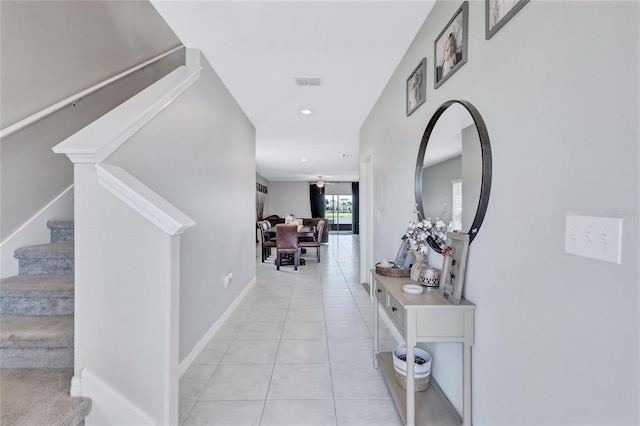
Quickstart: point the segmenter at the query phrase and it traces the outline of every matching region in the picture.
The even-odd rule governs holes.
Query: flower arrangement
[[[434,242],[441,247],[445,247],[447,236],[447,225],[441,220],[437,218],[433,223],[430,218],[428,218],[416,222],[410,221],[406,233],[402,236],[402,240],[406,242],[411,250],[418,254],[427,255],[429,251],[428,238],[431,237]]]

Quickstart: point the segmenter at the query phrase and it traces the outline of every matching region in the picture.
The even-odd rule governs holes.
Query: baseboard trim
[[[195,346],[189,354],[179,365],[179,377],[182,377],[184,374],[193,363],[221,327],[246,296],[256,283],[256,277],[254,276],[250,282],[245,287],[235,300],[210,328]]]
[[[70,396],[75,397],[83,396],[82,393],[82,381],[81,377],[78,377],[74,375],[71,380],[70,395]]]
[[[90,413],[85,419],[85,426],[98,425],[155,425],[162,422],[155,421],[141,409],[134,404],[99,378],[86,369],[83,369],[81,373],[81,380],[82,396],[88,397],[92,399],[92,408]]]

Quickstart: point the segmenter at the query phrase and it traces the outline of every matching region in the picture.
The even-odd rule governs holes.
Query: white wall
[[[197,225],[182,236],[181,255],[180,326],[180,360],[184,360],[208,331],[255,276],[255,129],[209,64],[202,58],[203,71],[200,79],[122,147],[108,158],[108,162],[122,167],[194,220]],[[224,277],[229,272],[233,273],[233,283],[224,289]]]
[[[325,186],[325,195],[352,195],[352,183],[330,183]]]
[[[413,206],[413,174],[419,142],[427,122],[440,104],[450,99],[464,99],[477,106],[487,125],[493,152],[493,181],[486,219],[471,247],[465,294],[476,306],[476,343],[473,349],[473,423],[479,425],[639,424],[640,335],[638,278],[639,238],[639,106],[640,4],[636,2],[614,2],[532,1],[489,41],[484,37],[484,1],[469,2],[469,61],[437,90],[433,89],[433,41],[458,8],[461,2],[439,1],[427,19],[361,129],[361,153],[373,152],[373,235],[374,259],[392,258]],[[569,212],[595,216],[620,215],[625,220],[621,265],[564,254],[565,215]],[[459,409],[461,398],[460,345],[433,345],[433,375]],[[404,109],[406,79],[422,57],[427,57],[427,102],[407,118]]]
[[[148,2],[132,1],[51,2],[47,1],[1,1],[0,6],[0,113],[1,124],[3,128],[147,60],[181,43]],[[73,167],[66,157],[52,153],[52,147],[168,73],[184,62],[184,52],[179,52],[151,66],[80,100],[75,107],[69,106],[23,130],[2,139],[0,161],[1,210],[0,239],[4,240],[23,225],[71,185],[73,180]],[[45,243],[46,239],[29,243]]]
[[[157,55],[180,44],[176,36],[148,1],[101,1],[74,2],[28,1],[5,1],[1,3],[0,25],[3,35],[1,42],[2,54],[1,73],[3,93],[0,102],[0,108],[3,112],[0,122],[3,128],[38,111]]]
[[[269,206],[265,217],[271,215],[278,215],[284,218],[288,213],[292,213],[301,218],[311,218],[311,213],[309,187],[308,182],[297,182],[271,181],[269,185]]]
[[[452,220],[453,199],[452,184],[452,180],[458,180],[462,178],[461,170],[462,158],[462,154],[455,157],[430,166],[423,169],[422,182],[422,192],[424,199],[430,201],[423,206],[425,217],[433,219],[439,218],[448,223]],[[446,214],[442,214],[446,208]]]

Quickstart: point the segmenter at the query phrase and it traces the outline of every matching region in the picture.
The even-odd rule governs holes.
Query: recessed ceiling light
[[[313,112],[309,109],[302,109],[300,112],[304,115],[309,115]]]
[[[306,162],[308,160],[306,158],[302,158],[301,160],[302,162]]]

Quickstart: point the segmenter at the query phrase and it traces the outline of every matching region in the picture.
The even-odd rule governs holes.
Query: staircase
[[[73,221],[51,221],[47,224],[50,230],[50,243],[16,249],[14,255],[19,261],[19,275],[0,280],[0,424],[7,426],[12,425],[81,425],[91,409],[91,399],[82,397],[71,397],[69,393],[73,369],[74,339],[74,238]]]

